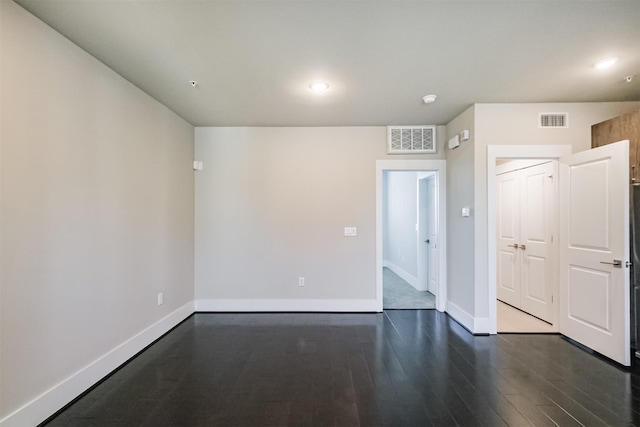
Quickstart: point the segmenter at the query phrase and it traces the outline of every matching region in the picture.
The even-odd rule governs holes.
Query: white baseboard
[[[490,323],[488,318],[478,318],[474,317],[458,306],[450,301],[447,301],[446,306],[446,312],[465,328],[474,334],[481,335],[490,334],[491,330],[489,326]]]
[[[455,304],[450,301],[447,301],[446,306],[446,312],[459,323],[468,330],[473,333],[474,323],[474,318],[464,310]]]
[[[385,260],[383,262],[383,266],[388,268],[401,278],[412,286],[416,289],[420,291],[424,291],[428,289],[423,289],[419,288],[418,279],[417,277],[410,274],[403,269],[392,262]]]
[[[43,393],[22,407],[0,420],[0,426],[4,427],[25,426],[33,426],[37,425],[45,420],[88,389],[139,352],[189,316],[194,313],[194,302],[191,301],[137,334],[66,379]]]
[[[376,299],[364,300],[357,299],[325,300],[307,299],[303,300],[297,299],[199,299],[195,301],[195,311],[200,312],[313,312],[377,312]]]

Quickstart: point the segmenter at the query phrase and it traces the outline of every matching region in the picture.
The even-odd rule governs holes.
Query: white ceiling
[[[640,0],[591,0],[430,1],[266,0],[260,1],[152,0],[19,0],[15,1],[195,126],[335,126],[445,124],[473,103],[640,101]],[[332,87],[322,97],[311,93],[307,84],[316,79],[326,80]],[[595,70],[591,64],[607,56],[620,56],[620,62],[609,70]],[[439,95],[436,103],[422,104],[422,97],[430,92]],[[623,80],[627,75],[638,75],[630,84]],[[200,83],[193,89],[188,81],[196,80]]]

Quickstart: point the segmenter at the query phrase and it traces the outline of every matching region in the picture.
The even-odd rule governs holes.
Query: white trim
[[[483,335],[490,334],[491,328],[491,323],[489,318],[487,317],[484,317],[480,318],[474,318],[473,320],[473,324],[474,326],[472,332],[475,334],[481,334]]]
[[[38,425],[88,389],[157,339],[177,325],[194,312],[194,303],[191,301],[158,321],[116,347],[66,379],[57,384],[17,410],[0,420],[0,426],[17,426]]]
[[[403,269],[392,262],[387,260],[383,261],[383,266],[388,268],[401,278],[412,286],[417,290],[422,290],[418,288],[418,277],[414,276],[407,272]],[[427,289],[422,289],[423,291]]]
[[[496,159],[557,159],[572,153],[572,145],[488,145],[487,150],[487,231],[488,282],[488,292],[487,301],[489,312],[488,323],[489,329],[488,333],[496,334],[497,330],[496,271]]]
[[[376,311],[383,312],[382,268],[383,264],[383,226],[382,221],[383,175],[384,171],[434,171],[437,182],[438,204],[438,240],[439,246],[438,273],[438,286],[436,298],[436,310],[445,312],[447,290],[446,273],[447,261],[446,257],[447,251],[446,224],[446,160],[377,160],[376,165]]]
[[[552,160],[546,159],[518,159],[506,162],[496,166],[496,175],[527,168],[547,163]]]
[[[447,314],[460,324],[474,334],[474,328],[475,320],[472,315],[467,312],[451,301],[447,301],[446,306],[446,310]]]
[[[354,299],[245,299],[200,299],[195,301],[195,311],[198,312],[376,312],[376,301],[372,299],[368,300]]]

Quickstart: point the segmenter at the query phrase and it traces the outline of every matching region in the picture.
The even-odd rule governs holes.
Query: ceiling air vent
[[[539,113],[539,128],[568,128],[568,113]]]
[[[436,153],[436,126],[388,126],[388,141],[387,154],[405,154]]]

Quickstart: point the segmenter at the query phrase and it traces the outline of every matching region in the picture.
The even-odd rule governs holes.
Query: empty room
[[[640,284],[635,195],[640,187],[640,2],[636,0],[552,1],[528,0],[468,1],[216,0],[0,0],[0,426],[541,426],[640,425]]]

